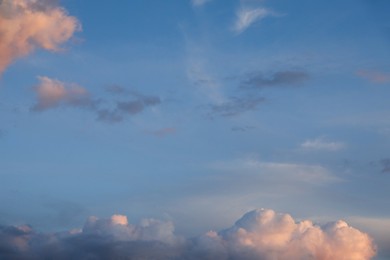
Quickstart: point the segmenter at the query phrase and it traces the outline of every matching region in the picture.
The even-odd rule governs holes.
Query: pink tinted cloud
[[[68,15],[66,11],[62,8],[49,3],[51,1],[31,0],[2,0],[0,3],[0,74],[6,69],[8,65],[16,59],[27,55],[36,49],[40,48],[52,51],[59,51],[61,45],[72,37],[75,32],[81,28],[78,20],[74,17]]]
[[[369,70],[359,70],[357,73],[358,76],[363,78],[369,81],[370,82],[379,84],[388,83],[390,82],[390,74],[379,71]]]
[[[89,95],[88,91],[84,88],[76,84],[63,82],[56,79],[52,79],[48,77],[41,76],[37,78],[40,80],[39,86],[34,87],[37,95],[37,102],[32,108],[33,111],[42,111],[59,106],[59,105],[64,104],[78,106],[89,103]]]

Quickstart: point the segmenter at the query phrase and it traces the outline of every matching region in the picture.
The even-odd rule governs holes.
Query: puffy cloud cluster
[[[219,233],[210,232],[201,238],[200,244],[204,244],[213,245],[212,255],[219,255],[218,259],[318,259],[325,260],[330,259],[360,260],[369,259],[375,255],[375,249],[371,239],[367,234],[363,233],[358,230],[351,227],[344,221],[338,221],[334,223],[330,223],[322,227],[318,226],[307,220],[296,223],[290,215],[286,214],[278,214],[271,210],[255,210],[246,214],[230,228]],[[210,250],[200,247],[204,254],[209,254]]]
[[[115,215],[108,219],[98,219],[94,217],[90,217],[82,229],[62,233],[48,234],[40,234],[33,231],[30,226],[10,227],[0,227],[0,259],[7,259],[267,259],[309,259],[328,260],[335,259],[362,260],[369,259],[375,255],[375,248],[370,237],[366,234],[351,227],[343,221],[328,224],[322,227],[315,225],[310,221],[303,221],[296,223],[289,214],[278,214],[271,210],[255,210],[246,214],[230,228],[220,232],[211,231],[201,236],[190,239],[182,239],[174,234],[174,228],[172,223],[151,219],[144,220],[138,225],[129,224],[126,216]]]
[[[60,45],[69,40],[72,36],[80,27],[78,20],[74,17],[68,15],[64,9],[55,5],[54,1],[46,0],[2,0],[0,3],[0,75],[13,60],[31,53],[35,48],[42,48],[51,51],[59,51]]]

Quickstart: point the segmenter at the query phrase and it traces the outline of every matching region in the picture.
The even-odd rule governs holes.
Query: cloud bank
[[[108,219],[89,218],[82,229],[58,233],[38,233],[28,226],[16,226],[0,227],[0,258],[5,259],[248,259],[277,259],[362,260],[371,259],[375,254],[375,247],[370,236],[350,226],[345,221],[339,221],[321,226],[316,225],[308,220],[297,222],[288,214],[279,214],[271,210],[258,209],[247,213],[231,227],[220,232],[211,231],[201,236],[189,239],[185,239],[174,234],[174,227],[171,222],[152,219],[143,219],[139,225],[130,224],[126,216],[120,215],[115,215]]]
[[[68,15],[64,9],[54,4],[54,1],[31,0],[2,0],[0,3],[0,75],[6,68],[6,67],[16,59],[27,55],[36,49],[40,48],[51,51],[56,51],[60,50],[60,46],[71,38],[75,31],[80,30],[80,24],[76,18]]]

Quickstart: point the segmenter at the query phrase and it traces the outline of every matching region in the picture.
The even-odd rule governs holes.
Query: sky
[[[43,0],[0,0],[0,258],[38,259],[44,257],[59,259],[95,257],[102,260],[117,257],[161,259],[281,259],[340,259],[390,259],[390,253],[390,69],[390,2],[386,0],[335,0],[323,1],[301,0],[117,0],[113,1]]]

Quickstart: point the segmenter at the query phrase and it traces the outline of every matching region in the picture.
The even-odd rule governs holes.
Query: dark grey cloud
[[[128,114],[132,116],[138,114],[142,112],[149,107],[160,105],[161,101],[160,97],[154,96],[138,95],[133,97],[130,101],[117,101],[114,108],[110,109],[96,109],[97,116],[97,120],[102,121],[109,123],[117,123],[123,121]]]
[[[289,214],[279,214],[271,210],[258,209],[248,212],[231,227],[220,232],[210,231],[202,235],[190,239],[186,239],[174,234],[174,227],[171,222],[152,219],[143,219],[139,225],[129,224],[126,216],[115,215],[108,219],[89,218],[82,229],[57,233],[36,233],[29,225],[0,227],[0,259],[82,259],[152,259],[156,260],[175,259],[211,259],[232,260],[281,259],[369,259],[375,255],[375,247],[370,236],[350,226],[342,220],[322,226],[315,225],[310,221],[295,221]]]
[[[123,87],[119,85],[113,84],[115,85],[110,85],[105,87],[105,90],[110,93],[115,94],[122,94],[126,93],[126,89]]]
[[[300,85],[309,79],[309,74],[304,71],[299,71],[287,70],[285,71],[279,71],[274,73],[270,75],[265,75],[261,72],[255,72],[247,74],[241,83],[241,88],[257,88],[274,87],[291,86],[295,86]]]
[[[390,158],[385,158],[381,160],[380,159],[381,168],[382,166],[381,172],[384,173],[390,173]]]
[[[255,127],[253,126],[234,126],[230,129],[234,132],[246,132],[246,131],[255,129]]]
[[[230,100],[220,104],[215,105],[211,105],[211,110],[209,114],[210,117],[219,116],[227,117],[236,116],[245,112],[250,111],[256,110],[259,105],[264,102],[265,102],[265,98],[261,97],[255,97],[241,98],[235,97],[230,99]]]

